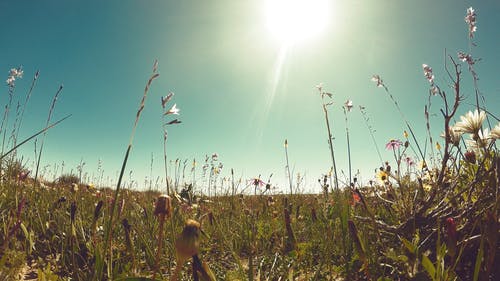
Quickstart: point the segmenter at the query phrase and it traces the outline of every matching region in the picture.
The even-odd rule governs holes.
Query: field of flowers
[[[447,86],[436,83],[432,66],[423,64],[423,73],[429,84],[429,108],[432,97],[434,107],[439,107],[443,119],[441,140],[432,139],[426,106],[428,135],[426,141],[438,156],[430,158],[415,137],[412,123],[406,119],[387,83],[378,74],[372,77],[374,84],[387,95],[406,124],[402,139],[391,139],[385,146],[393,155],[393,159],[384,162],[375,174],[377,179],[362,185],[351,173],[349,164],[348,184],[338,183],[334,146],[328,114],[333,97],[321,84],[317,86],[325,119],[332,164],[331,172],[317,181],[324,191],[320,194],[301,194],[293,191],[290,171],[290,190],[288,194],[274,194],[260,177],[249,180],[249,191],[241,192],[233,176],[227,191],[217,195],[208,187],[193,189],[193,182],[179,182],[176,175],[168,175],[165,167],[166,186],[160,191],[137,191],[122,187],[123,176],[141,114],[144,109],[149,87],[159,75],[156,61],[139,107],[116,187],[97,188],[82,179],[81,175],[62,174],[54,181],[39,180],[39,164],[42,157],[44,135],[67,117],[53,123],[51,116],[62,87],[55,94],[45,127],[25,140],[17,140],[25,108],[38,77],[36,73],[24,103],[17,107],[12,129],[8,127],[15,83],[24,74],[21,68],[12,69],[6,82],[9,88],[10,99],[6,105],[0,133],[3,137],[0,167],[2,174],[0,188],[0,280],[313,280],[500,280],[499,208],[500,204],[500,158],[497,143],[500,138],[500,120],[488,109],[478,88],[478,75],[474,67],[477,61],[469,52],[446,56]],[[165,166],[167,157],[167,128],[182,121],[171,116],[180,114],[176,104],[172,105],[173,93],[162,98]],[[15,149],[35,138],[39,140],[38,165],[32,171],[25,167]],[[464,116],[456,115],[464,96],[461,83],[469,73],[474,86],[475,102]],[[465,18],[471,43],[477,28],[475,10],[469,7]],[[348,101],[342,106],[345,114],[353,109],[352,101]],[[218,166],[211,164],[210,175],[217,173]],[[288,144],[285,140],[286,161],[288,166]],[[366,117],[367,127],[376,142]]]

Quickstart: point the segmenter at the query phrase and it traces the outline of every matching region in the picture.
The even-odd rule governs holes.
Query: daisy
[[[446,141],[453,144],[454,146],[458,146],[461,138],[462,133],[455,128],[450,126],[448,130],[449,134],[449,137]],[[445,134],[444,131],[441,135],[441,137],[445,138]]]
[[[464,133],[468,133],[473,134],[476,139],[477,135],[482,126],[482,123],[486,117],[486,115],[484,111],[480,111],[479,113],[477,109],[473,112],[469,111],[465,116],[460,116],[461,120],[461,121],[455,124],[454,128],[459,132]]]
[[[490,137],[493,139],[500,139],[500,123],[498,124],[492,129],[490,133]]]

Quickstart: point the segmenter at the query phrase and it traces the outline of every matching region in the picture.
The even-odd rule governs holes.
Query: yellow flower
[[[404,138],[408,138],[408,132],[405,130],[403,133]]]
[[[441,150],[441,146],[438,141],[437,143],[436,141],[436,148],[437,150]]]
[[[385,171],[381,170],[377,173],[377,175],[376,176],[379,181],[383,184],[385,184],[388,180],[388,175]]]

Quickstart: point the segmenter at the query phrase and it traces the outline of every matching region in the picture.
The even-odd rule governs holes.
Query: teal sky
[[[266,21],[264,0],[185,1],[135,0],[76,0],[18,1],[0,0],[1,40],[0,47],[0,78],[7,79],[9,69],[22,65],[25,78],[16,81],[14,101],[23,100],[36,70],[40,69],[40,78],[26,111],[20,136],[25,137],[44,126],[52,98],[61,83],[65,86],[57,102],[53,120],[70,113],[72,117],[47,133],[42,164],[53,172],[55,164],[65,163],[64,171],[74,170],[82,158],[85,163],[84,172],[96,176],[99,158],[105,175],[116,181],[140,100],[154,61],[158,58],[160,77],[154,82],[141,118],[126,171],[142,188],[145,178],[150,176],[150,161],[153,154],[153,178],[162,177],[163,162],[160,97],[171,91],[175,93],[174,101],[181,110],[179,118],[184,123],[169,128],[168,151],[169,159],[198,159],[198,176],[206,154],[218,153],[224,167],[221,177],[228,176],[232,167],[237,177],[245,179],[262,174],[264,181],[273,172],[273,182],[286,192],[284,140],[288,138],[291,169],[305,176],[305,190],[320,190],[316,179],[329,170],[330,162],[324,119],[315,86],[322,81],[326,90],[334,94],[331,115],[338,169],[348,172],[344,116],[340,106],[350,98],[356,107],[349,115],[349,124],[353,171],[360,170],[364,183],[374,176],[373,170],[381,165],[358,106],[365,106],[384,160],[392,160],[392,154],[383,148],[390,138],[403,138],[404,123],[386,94],[369,80],[373,74],[380,74],[398,101],[423,145],[425,138],[424,108],[429,86],[422,73],[423,62],[433,67],[437,83],[450,93],[443,63],[445,50],[456,58],[457,51],[472,52],[473,57],[483,59],[475,66],[479,76],[479,88],[485,97],[489,110],[498,115],[500,106],[500,2],[496,0],[468,1],[445,0],[441,1],[425,0],[420,1],[372,0],[330,1],[328,25],[323,32],[288,49],[274,94],[273,87],[280,49],[283,44],[270,33]],[[465,14],[470,5],[476,10],[478,28],[473,41],[478,45],[470,50]],[[460,114],[471,108],[465,103],[473,101],[471,76],[463,66],[464,100]],[[439,111],[441,103],[434,98],[431,118],[435,140],[439,138],[442,124]],[[34,141],[19,150],[30,169],[34,158]],[[4,84],[0,101],[2,108],[8,100],[8,87]],[[45,178],[52,179],[52,174],[48,172]],[[10,115],[10,125],[15,116]]]

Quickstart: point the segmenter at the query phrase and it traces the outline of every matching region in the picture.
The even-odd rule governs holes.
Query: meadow
[[[219,170],[216,154],[206,160],[206,187],[192,181],[187,177],[179,181],[180,167],[173,175],[167,174],[167,129],[181,122],[173,94],[162,97],[165,171],[166,185],[159,190],[152,189],[141,191],[125,188],[122,183],[128,159],[150,86],[159,77],[157,61],[154,65],[137,111],[130,114],[135,120],[116,187],[96,186],[82,179],[81,174],[60,174],[54,181],[40,180],[40,162],[45,134],[65,118],[54,123],[51,118],[61,88],[56,92],[44,128],[27,139],[17,140],[25,109],[38,76],[36,72],[23,104],[14,109],[13,96],[15,85],[24,74],[21,68],[12,69],[7,80],[9,95],[0,131],[3,137],[0,167],[2,174],[0,189],[0,280],[317,280],[498,280],[500,276],[499,218],[500,158],[496,143],[500,136],[500,120],[487,107],[478,85],[479,75],[475,70],[476,59],[470,54],[461,52],[445,57],[447,85],[439,85],[430,66],[422,65],[423,74],[429,86],[426,114],[427,136],[415,136],[413,123],[406,118],[388,84],[377,74],[372,77],[375,87],[386,95],[406,126],[401,138],[388,141],[384,147],[394,155],[376,170],[376,179],[362,184],[352,175],[349,161],[349,175],[342,180],[337,170],[335,156],[339,149],[332,138],[332,130],[344,130],[349,140],[349,129],[331,127],[329,116],[334,97],[320,84],[317,89],[325,119],[325,129],[330,150],[324,152],[332,161],[331,172],[319,178],[320,194],[301,194],[292,182],[293,175],[288,169],[289,189],[286,193],[275,193],[267,182],[259,177],[247,180],[245,192],[232,172],[226,188],[218,192],[211,185]],[[31,171],[16,152],[19,147],[36,138],[40,144],[36,166]],[[433,139],[428,117],[432,99],[432,108],[439,107],[442,115],[442,135]],[[474,104],[463,105],[464,90],[461,86],[464,79],[472,79]],[[471,41],[476,31],[474,10],[469,8],[465,19]],[[348,100],[342,107],[346,120],[354,105]],[[379,150],[367,117],[366,123],[373,139],[374,150]],[[286,167],[288,168],[288,144],[285,139]],[[465,115],[458,116],[459,107],[467,107]]]

